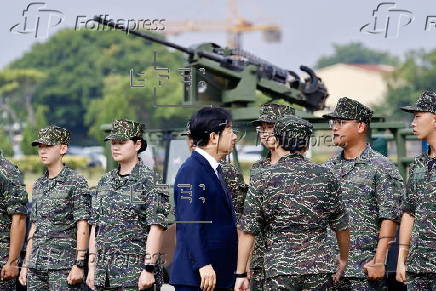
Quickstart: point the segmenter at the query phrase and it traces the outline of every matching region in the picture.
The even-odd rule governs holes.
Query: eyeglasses
[[[262,127],[258,126],[257,128],[256,126],[256,132],[260,135],[268,134],[269,135],[273,135],[273,131],[272,130],[270,131],[262,131]]]
[[[333,120],[329,120],[329,124],[330,128],[333,128],[335,126],[341,127],[345,124],[353,122],[356,122],[353,120],[345,120],[335,119],[331,119]]]

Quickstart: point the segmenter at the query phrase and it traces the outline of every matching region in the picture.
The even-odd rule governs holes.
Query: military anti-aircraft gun
[[[253,119],[258,113],[258,108],[253,106],[256,100],[256,89],[274,100],[282,99],[292,104],[300,105],[310,111],[323,109],[328,93],[323,83],[309,67],[301,66],[300,69],[309,75],[303,80],[293,71],[280,68],[243,50],[222,48],[213,43],[205,43],[192,48],[186,48],[140,31],[132,31],[125,27],[98,16],[93,19],[103,25],[167,46],[187,54],[191,77],[190,83],[185,90],[184,105],[214,105],[231,108],[236,120],[246,120]]]

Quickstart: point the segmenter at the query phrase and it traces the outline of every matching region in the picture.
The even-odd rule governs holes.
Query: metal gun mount
[[[282,99],[292,104],[300,105],[310,111],[323,110],[328,93],[322,81],[310,67],[300,66],[300,70],[306,72],[308,76],[303,81],[294,71],[286,70],[243,50],[239,49],[222,48],[215,43],[204,43],[195,47],[187,48],[152,35],[136,30],[131,31],[126,27],[95,15],[94,20],[99,23],[151,41],[180,51],[188,55],[188,62],[192,72],[192,81],[190,86],[185,88],[184,102],[197,105],[208,104],[238,108],[253,107],[256,100],[256,90],[260,91],[269,97],[270,101]],[[201,89],[197,86],[200,81],[206,81],[207,87]],[[198,71],[204,67],[203,74]]]

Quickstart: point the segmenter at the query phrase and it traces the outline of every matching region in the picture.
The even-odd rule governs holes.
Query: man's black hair
[[[222,108],[216,107],[204,107],[193,114],[189,122],[189,127],[190,135],[193,140],[193,144],[199,146],[203,146],[207,145],[209,141],[209,137],[210,133],[214,132],[218,134],[222,133],[224,129],[232,124],[232,117],[230,112]]]

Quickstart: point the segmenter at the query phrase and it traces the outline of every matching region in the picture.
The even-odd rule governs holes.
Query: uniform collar
[[[64,164],[64,166],[62,170],[60,171],[58,175],[52,178],[49,178],[49,176],[48,169],[45,170],[44,176],[47,180],[54,181],[62,183],[65,182],[65,181],[67,178],[68,167]]]
[[[357,157],[348,161],[354,163],[354,164],[359,163],[367,163],[370,159],[372,155],[372,151],[373,151],[370,145],[368,143],[364,151]],[[347,161],[344,157],[344,150],[341,150],[336,156],[334,160],[333,161],[335,164],[340,163],[344,161]]]
[[[142,165],[141,159],[138,156],[138,161],[135,165],[131,172],[128,176],[127,179],[130,180],[136,180],[136,177],[138,177],[140,173],[140,169]],[[112,172],[112,177],[117,180],[120,179],[121,179],[125,180],[119,174],[120,166],[119,164],[116,170]]]
[[[416,160],[421,161],[423,163],[425,163],[431,159],[433,158],[430,158],[430,146],[429,146],[427,151],[422,152],[420,155],[416,157]]]
[[[295,153],[290,153],[286,155],[281,157],[278,161],[278,165],[280,163],[286,162],[290,160],[301,159],[305,159],[305,158],[302,154],[293,152]]]

